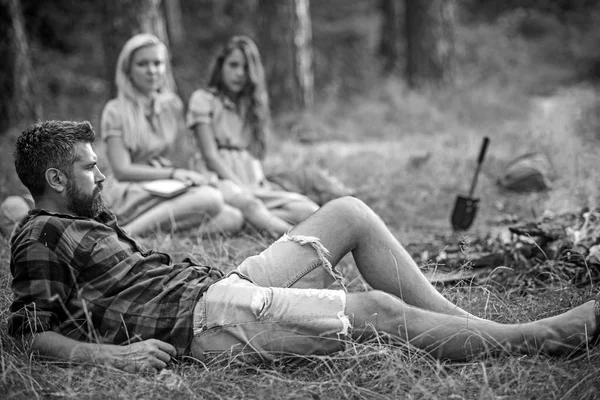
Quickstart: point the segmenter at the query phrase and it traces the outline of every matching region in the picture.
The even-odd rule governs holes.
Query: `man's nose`
[[[101,183],[105,181],[106,178],[104,174],[96,167],[96,182],[97,182]]]

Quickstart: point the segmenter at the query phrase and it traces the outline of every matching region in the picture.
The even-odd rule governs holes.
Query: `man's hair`
[[[45,173],[50,168],[57,168],[68,176],[71,174],[73,165],[78,158],[75,148],[77,143],[93,143],[95,139],[95,133],[89,121],[80,122],[68,121],[46,121],[34,124],[21,133],[16,142],[14,154],[15,169],[21,181],[27,188],[33,196],[43,195],[46,186]]]

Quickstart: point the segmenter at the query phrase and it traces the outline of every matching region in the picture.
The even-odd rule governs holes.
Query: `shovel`
[[[473,198],[473,194],[477,183],[477,180],[484,157],[489,143],[489,137],[484,137],[477,162],[476,170],[474,175],[472,181],[468,197],[466,197],[459,195],[456,200],[451,217],[452,226],[454,230],[466,230],[471,226],[476,215],[479,199]]]

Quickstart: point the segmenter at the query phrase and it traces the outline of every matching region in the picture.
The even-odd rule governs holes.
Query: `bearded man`
[[[164,368],[173,357],[191,356],[203,361],[226,353],[249,361],[270,360],[282,355],[327,354],[344,349],[349,343],[380,334],[423,350],[440,359],[461,360],[475,355],[505,353],[568,355],[597,343],[600,330],[600,302],[594,299],[560,315],[521,324],[502,324],[474,316],[443,297],[427,280],[414,261],[387,228],[381,219],[361,201],[348,196],[328,203],[259,254],[248,258],[227,275],[190,257],[176,264],[168,254],[145,249],[117,225],[114,215],[103,206],[101,191],[105,176],[99,171],[93,145],[95,134],[89,122],[48,121],[32,125],[19,136],[15,148],[15,166],[19,177],[35,199],[35,207],[16,227],[10,242],[13,299],[8,327],[10,334],[23,339],[28,348],[44,356],[67,361],[106,363],[125,369]],[[374,290],[354,293],[328,288],[334,281],[345,282],[335,265],[350,251],[361,275]]]

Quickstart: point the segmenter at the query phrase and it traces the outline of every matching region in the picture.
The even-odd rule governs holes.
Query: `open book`
[[[175,179],[162,179],[160,180],[155,180],[143,183],[143,188],[152,194],[158,196],[166,198],[171,198],[179,195],[185,192],[189,189],[190,185]]]

